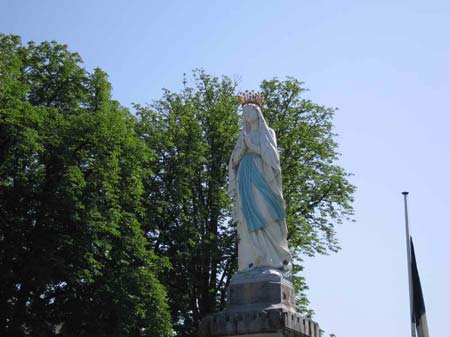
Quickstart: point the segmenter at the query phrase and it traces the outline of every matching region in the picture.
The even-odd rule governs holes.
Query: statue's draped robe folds
[[[280,163],[275,134],[267,125],[259,107],[253,104],[244,105],[244,113],[243,126],[232,154],[229,167],[229,194],[233,201],[233,219],[238,223],[238,257],[239,271],[244,271],[258,267],[289,268],[291,264],[291,255],[288,251],[285,206],[282,191]],[[257,113],[257,119],[251,123],[245,119],[246,113]]]

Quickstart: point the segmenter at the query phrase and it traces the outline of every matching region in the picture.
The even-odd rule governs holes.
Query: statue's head
[[[261,128],[268,127],[265,123],[261,108],[264,101],[264,94],[259,92],[251,91],[245,91],[240,93],[238,97],[242,105],[243,109],[243,122],[246,129],[248,129],[255,126]]]
[[[247,105],[243,106],[243,116],[246,122],[252,124],[256,123],[258,119],[260,114],[260,110],[258,106],[255,104],[245,104]]]

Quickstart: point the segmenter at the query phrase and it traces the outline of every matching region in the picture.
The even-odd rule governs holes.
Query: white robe
[[[230,161],[229,174],[229,193],[233,201],[233,219],[237,222],[238,230],[238,258],[239,272],[259,267],[290,268],[291,264],[291,255],[288,248],[286,219],[271,222],[266,224],[263,228],[253,231],[249,231],[241,206],[239,191],[238,169],[240,160],[246,153],[253,152],[260,155],[256,161],[256,167],[262,174],[273,192],[284,201],[282,194],[280,163],[274,131],[267,126],[260,109],[256,105],[252,105],[258,112],[258,120],[253,129],[245,123],[232,154]],[[269,211],[264,200],[255,193],[256,202],[259,210],[266,219],[271,217],[265,215]]]

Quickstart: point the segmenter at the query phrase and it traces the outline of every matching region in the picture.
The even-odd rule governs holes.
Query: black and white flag
[[[412,238],[410,238],[411,254],[411,266],[412,290],[413,306],[412,315],[411,319],[416,328],[417,334],[418,337],[429,337],[428,327],[427,324],[425,307],[421,285],[418,271],[416,261],[413,243]]]

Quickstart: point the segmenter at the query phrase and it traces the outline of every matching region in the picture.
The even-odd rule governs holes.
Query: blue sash
[[[246,153],[241,159],[238,171],[239,191],[242,211],[248,227],[248,231],[255,231],[262,228],[275,221],[284,219],[286,215],[283,203],[280,197],[274,193],[264,177],[257,167],[255,162],[258,157],[262,160],[261,156],[256,153]],[[255,197],[255,193],[260,194],[265,205],[257,205]],[[270,216],[269,220],[264,218],[261,208],[266,208],[269,212],[265,212]]]

